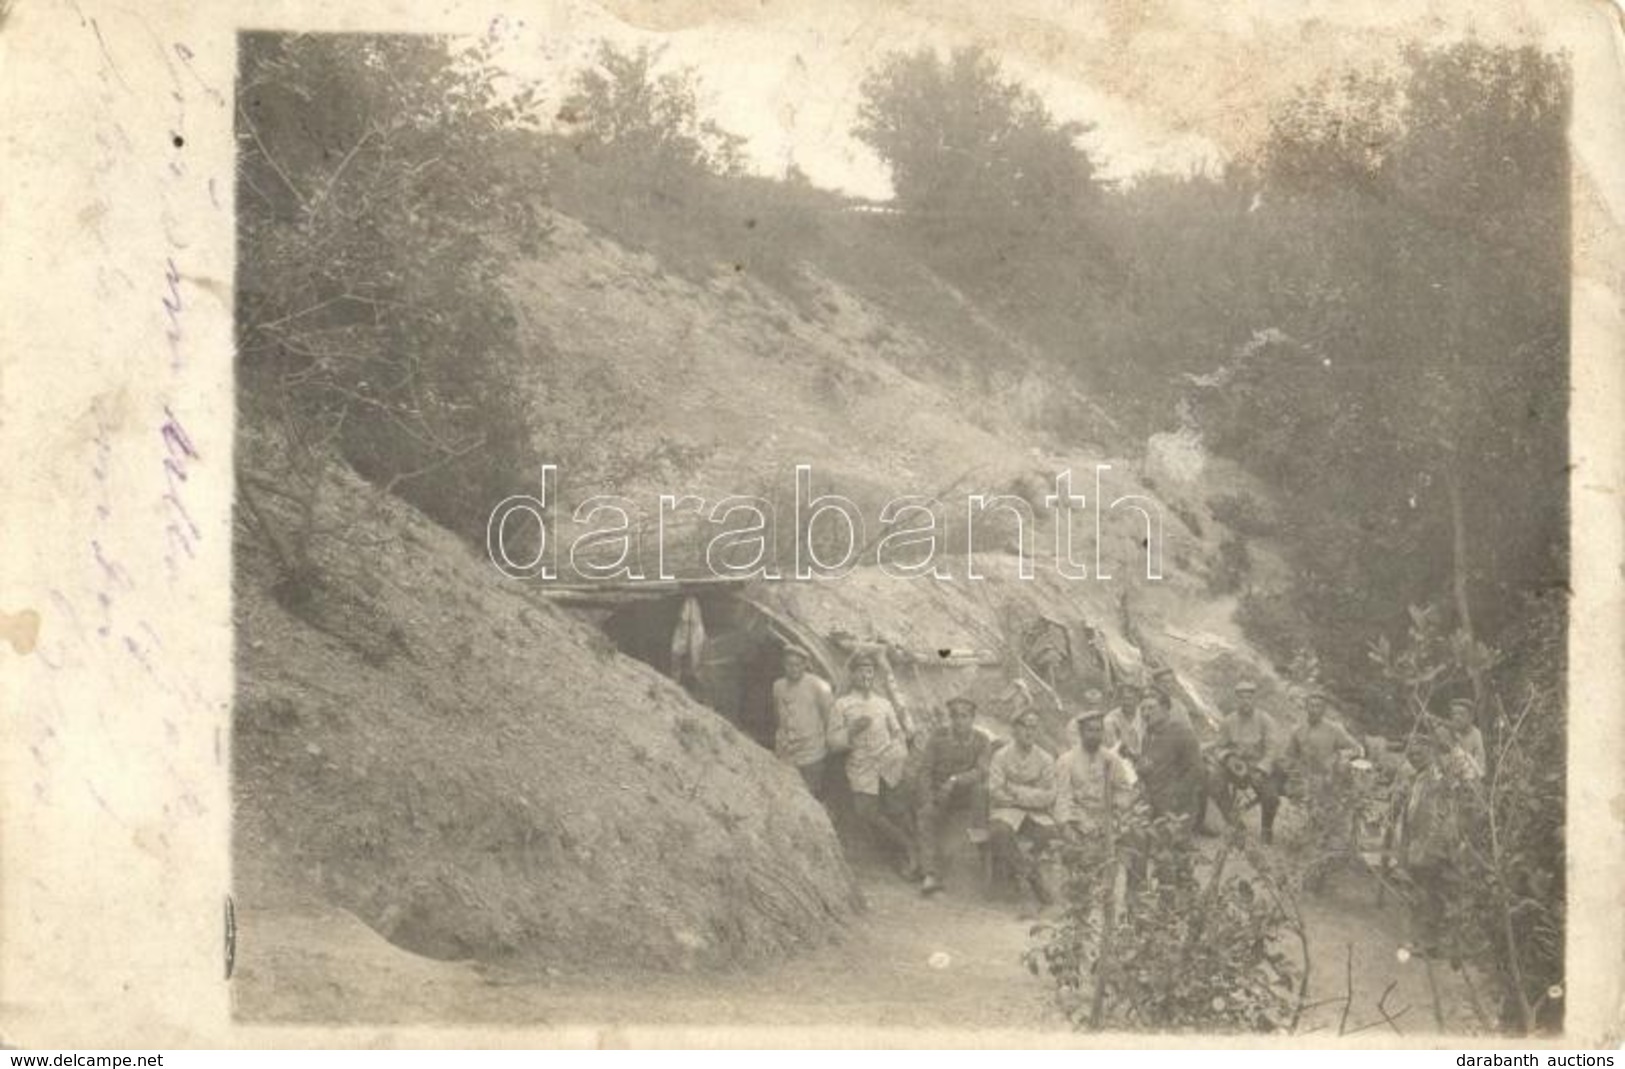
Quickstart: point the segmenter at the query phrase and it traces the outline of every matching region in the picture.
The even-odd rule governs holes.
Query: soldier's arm
[[[848,723],[849,703],[836,702],[832,705],[827,732],[827,744],[829,749],[837,752],[849,750],[851,745],[850,730]]]
[[[890,698],[886,699],[892,711],[894,721],[900,733],[906,741],[912,742],[916,736],[916,726],[906,706],[900,704]]]
[[[832,721],[835,701],[832,688],[823,679],[817,679],[816,694],[816,704],[822,724],[827,732]]]
[[[923,753],[920,759],[925,783],[934,787],[938,783],[937,772],[940,761],[940,746],[935,733],[926,737],[923,747]]]
[[[993,757],[989,764],[987,781],[989,803],[995,806],[1020,805],[1020,799],[1016,791],[1008,783],[1007,770],[1007,760],[1002,759],[1002,753]]]
[[[1055,772],[1053,764],[1046,764],[1037,783],[1020,786],[1017,800],[1023,808],[1034,809],[1053,809],[1057,795],[1055,783]]]
[[[983,743],[975,765],[969,774],[972,782],[987,783],[994,753],[994,749],[991,739],[983,735]]]
[[[1281,759],[1285,750],[1284,733],[1272,717],[1260,711],[1261,742],[1263,763],[1267,766]]]

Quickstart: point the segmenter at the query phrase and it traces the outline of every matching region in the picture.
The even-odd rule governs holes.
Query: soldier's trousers
[[[1051,825],[1042,825],[1028,818],[1018,830],[1001,820],[991,820],[988,825],[990,846],[995,866],[995,878],[1014,884],[1018,892],[1024,884],[1031,886],[1041,900],[1050,897],[1039,876],[1039,867],[1036,859],[1043,854],[1045,846],[1058,835],[1058,829]],[[1019,841],[1024,838],[1032,845],[1030,854],[1021,849]]]
[[[885,845],[891,847],[911,863],[915,860],[915,845],[913,839],[903,825],[907,813],[906,794],[901,785],[892,787],[882,783],[877,794],[853,793],[853,812],[870,832]]]
[[[969,828],[986,832],[988,808],[985,784],[979,781],[956,784],[946,799],[939,801],[936,790],[922,783],[916,813],[916,828],[919,838],[918,851],[919,863],[925,875],[939,877],[941,868],[941,822],[953,810],[962,808],[969,814]]]

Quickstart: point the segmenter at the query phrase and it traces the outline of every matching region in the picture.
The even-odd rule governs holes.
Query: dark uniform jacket
[[[1202,797],[1203,758],[1196,734],[1188,724],[1171,718],[1158,728],[1147,730],[1139,770],[1147,802],[1158,816],[1167,814],[1197,816]]]
[[[972,780],[984,781],[991,756],[991,739],[980,730],[971,730],[965,739],[956,738],[949,727],[940,727],[932,733],[925,749],[922,771],[924,783],[931,788],[938,787],[951,776],[963,773],[973,773]]]

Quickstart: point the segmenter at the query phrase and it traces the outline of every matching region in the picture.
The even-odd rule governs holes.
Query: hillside
[[[830,939],[860,901],[827,819],[787,770],[660,674],[616,653],[602,635],[520,593],[462,544],[403,505],[342,474],[336,476],[320,521],[336,534],[320,542],[322,582],[305,597],[275,596],[276,574],[256,541],[239,537],[235,614],[240,639],[233,761],[237,808],[236,895],[246,907],[320,898],[352,911],[399,946],[435,957],[682,968],[766,959]],[[262,461],[249,434],[243,464]]]
[[[554,212],[541,254],[518,262],[508,292],[533,363],[544,422],[539,435],[545,454],[562,466],[565,494],[674,489],[674,478],[695,491],[751,493],[802,462],[855,484],[882,487],[890,493],[932,493],[969,473],[960,490],[987,488],[1038,467],[1038,449],[1063,440],[1044,426],[1061,418],[1068,443],[1092,443],[1100,459],[1110,448],[1111,419],[1091,402],[1043,373],[1035,353],[929,270],[871,234],[867,271],[855,272],[851,254],[827,238],[768,276],[749,271],[744,250],[713,234],[708,271],[622,242],[575,218]],[[828,222],[838,232],[865,225],[860,219]]]
[[[1162,659],[1204,662],[1226,653],[1268,675],[1232,619],[1235,597],[1212,592],[1228,530],[1212,513],[1215,496],[1264,494],[1258,483],[1190,444],[1171,461],[1166,442],[1134,441],[1090,399],[1048,378],[1037,356],[919,262],[881,242],[862,272],[829,233],[774,278],[734,271],[720,239],[710,275],[676,270],[656,252],[630,249],[602,230],[555,213],[543,253],[517,264],[508,292],[536,370],[542,452],[559,463],[563,504],[610,492],[630,499],[650,526],[661,494],[754,495],[773,507],[781,572],[793,542],[794,466],[812,466],[815,493],[841,493],[856,502],[874,540],[882,504],[903,494],[936,497],[945,505],[946,529],[938,550],[949,573],[965,574],[965,552],[974,549],[993,588],[1038,612],[1075,615],[1115,632],[1127,599],[1146,627],[1171,633],[1152,653]],[[1146,520],[1127,506],[1108,510],[1100,523],[1098,562],[1107,579],[1067,582],[1055,576],[1055,522],[1044,502],[1064,470],[1087,501],[1073,521],[1074,554],[1096,577],[1096,467],[1106,502],[1132,497],[1160,519],[1161,579],[1147,580]],[[948,647],[999,627],[988,604],[944,591],[953,606],[912,627],[901,619],[874,634]],[[967,498],[972,494],[1017,496],[1032,505],[1035,522],[1026,537],[1038,583],[1005,582],[1015,537],[1007,516],[993,509],[967,535]],[[818,601],[864,601],[885,617],[889,599],[921,600],[870,567],[851,577],[861,597],[818,588],[780,593],[826,624],[837,623]],[[697,527],[677,514],[665,533],[668,566],[704,574]],[[1280,582],[1281,564],[1266,544],[1254,541],[1252,571],[1261,583]],[[566,506],[556,518],[566,544],[577,532]],[[843,219],[828,228],[841,234],[868,222]],[[648,573],[658,546],[638,545]],[[1213,675],[1215,689],[1234,677],[1234,665]],[[1057,404],[1076,420],[1053,426]]]

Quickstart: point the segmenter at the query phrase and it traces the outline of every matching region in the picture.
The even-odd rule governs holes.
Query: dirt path
[[[394,947],[345,911],[312,907],[240,910],[239,967],[234,983],[239,1015],[248,1019],[384,1023],[433,1022],[532,1024],[850,1025],[868,1027],[1065,1028],[1045,1006],[1043,989],[1019,962],[1027,928],[1008,911],[953,896],[923,900],[913,888],[878,872],[862,881],[869,909],[840,942],[770,969],[701,975],[592,976],[549,970],[523,972],[421,958]]]
[[[422,958],[394,947],[346,912],[314,905],[240,911],[239,966],[234,985],[238,1016],[255,1021],[552,1026],[842,1026],[862,1028],[1009,1029],[1066,1035],[1067,1024],[1046,1002],[1044,986],[1020,964],[1028,926],[1007,910],[954,894],[927,901],[894,877],[875,871],[860,876],[870,909],[839,942],[770,969],[689,976],[658,974],[599,976],[538,968],[520,971]],[[1370,882],[1349,877],[1305,905],[1313,950],[1310,1001],[1340,1000],[1347,989],[1348,946],[1353,945],[1353,1003],[1344,1022],[1341,1001],[1316,1006],[1306,1013],[1300,1031],[1329,1037],[1366,1026],[1387,1031],[1375,1004],[1392,982],[1386,1004],[1406,1036],[1436,1032],[1425,968],[1419,958],[1402,963],[1394,953],[1403,941],[1402,916],[1391,906],[1379,910]],[[1472,1019],[1461,980],[1441,964],[1436,971],[1449,1030],[1467,1029]]]

